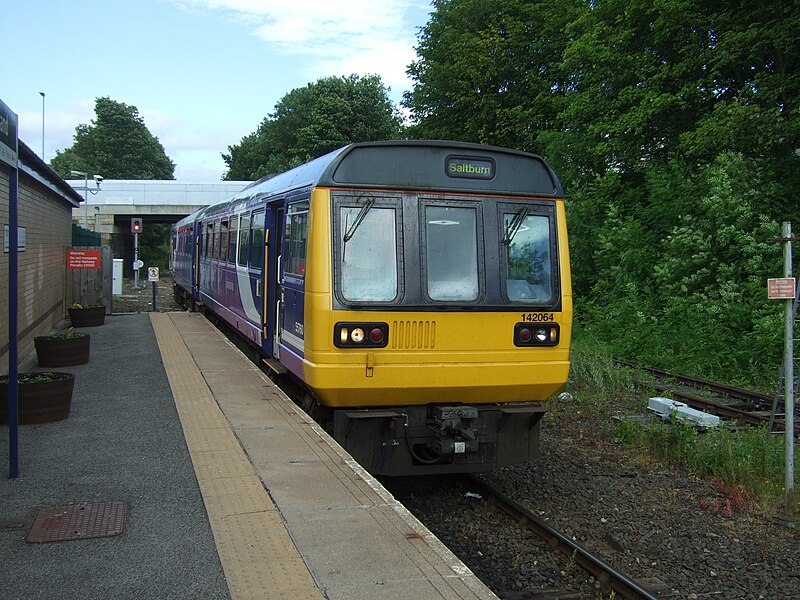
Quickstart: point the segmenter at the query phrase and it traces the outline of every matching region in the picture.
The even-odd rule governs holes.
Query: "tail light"
[[[387,323],[337,323],[334,327],[334,346],[341,348],[379,348],[386,347],[388,343],[389,331],[389,327]]]
[[[553,346],[558,345],[560,337],[560,331],[558,323],[517,323],[514,327],[514,345],[518,347]]]

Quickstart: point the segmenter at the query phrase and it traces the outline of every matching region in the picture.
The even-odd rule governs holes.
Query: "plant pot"
[[[74,384],[74,374],[59,372],[46,372],[44,373],[18,373],[18,411],[20,424],[35,424],[52,422],[66,419],[69,415]],[[6,424],[8,420],[8,376],[1,376],[0,381],[0,424]],[[35,377],[38,381],[25,381]]]
[[[89,361],[90,353],[90,334],[73,332],[65,335],[45,336],[34,337],[34,341],[38,362],[41,367],[59,367],[85,364]]]
[[[98,307],[74,308],[68,308],[71,323],[73,327],[87,327],[103,325],[105,318],[105,306],[96,306]]]

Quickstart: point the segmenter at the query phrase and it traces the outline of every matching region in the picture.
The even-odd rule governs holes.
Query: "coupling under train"
[[[258,350],[266,363],[294,378],[306,393],[302,405],[368,471],[378,476],[483,471],[532,459],[537,455],[541,420],[547,409],[546,400],[567,382],[572,315],[572,297],[563,191],[552,169],[537,155],[496,147],[446,141],[389,141],[351,144],[281,174],[254,183],[227,201],[204,208],[178,222],[172,229],[172,273],[177,301],[215,314]]]

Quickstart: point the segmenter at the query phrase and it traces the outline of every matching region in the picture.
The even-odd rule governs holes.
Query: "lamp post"
[[[45,92],[39,92],[42,98],[42,153],[41,155],[42,161],[45,161]]]
[[[83,188],[77,187],[73,189],[84,191],[84,228],[88,230],[88,194],[97,195],[100,190],[100,185],[103,180],[102,176],[95,174],[93,178],[96,184],[96,190],[90,189],[88,185],[88,173],[72,170],[69,172],[73,176],[83,176],[85,181]]]

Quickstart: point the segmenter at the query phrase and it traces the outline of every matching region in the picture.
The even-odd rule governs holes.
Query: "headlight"
[[[559,325],[556,323],[549,323],[545,324],[537,323],[517,323],[514,327],[514,345],[518,347],[545,346],[555,346],[559,343],[560,333]]]
[[[344,348],[377,348],[386,347],[388,343],[389,329],[388,324],[384,323],[337,323],[334,327],[334,335],[333,339],[335,347]]]

